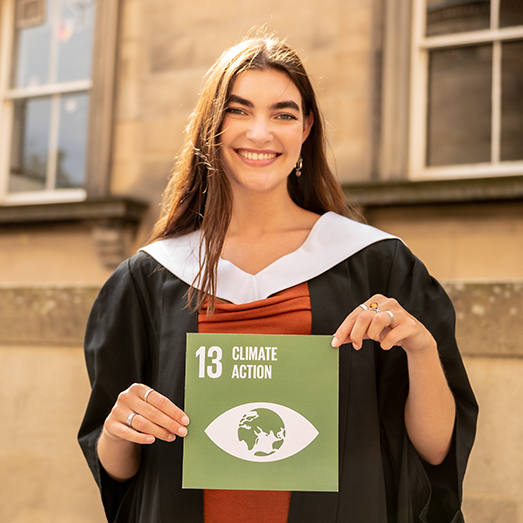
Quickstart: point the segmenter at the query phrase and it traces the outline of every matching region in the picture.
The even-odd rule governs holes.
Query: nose
[[[260,116],[255,118],[250,122],[251,124],[247,130],[246,134],[247,138],[254,142],[254,143],[261,144],[267,143],[272,140],[272,131],[270,123],[267,118]]]

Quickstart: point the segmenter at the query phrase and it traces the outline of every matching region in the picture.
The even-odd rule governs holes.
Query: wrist
[[[431,336],[426,342],[426,343],[413,349],[409,350],[405,350],[407,357],[410,362],[420,362],[427,361],[431,360],[435,358],[439,360],[439,356],[437,344],[433,337]]]

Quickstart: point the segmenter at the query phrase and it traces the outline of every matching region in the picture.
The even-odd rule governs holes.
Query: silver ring
[[[147,402],[147,398],[150,393],[155,389],[149,388],[146,392],[144,396],[144,401]]]
[[[368,308],[364,303],[360,304],[359,307],[361,307],[364,311],[369,309]]]
[[[126,421],[127,426],[132,429],[133,429],[132,423],[133,419],[137,414],[136,412],[131,412],[128,417]]]
[[[369,308],[374,311],[378,314],[381,312],[379,306],[380,305],[376,302],[374,302],[369,305]]]
[[[384,311],[382,311],[390,315],[390,321],[389,326],[393,324],[395,320],[395,318],[392,312],[388,310]]]

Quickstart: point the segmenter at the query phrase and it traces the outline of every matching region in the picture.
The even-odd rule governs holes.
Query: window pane
[[[95,0],[62,0],[58,32],[58,58],[57,81],[60,82],[89,79],[91,75],[91,65],[95,7]]]
[[[9,191],[13,192],[41,190],[45,189],[45,184],[48,154],[51,105],[51,99],[47,97],[19,101],[15,101],[15,108],[12,139],[12,147],[11,170],[9,182]]]
[[[59,127],[56,188],[78,188],[83,186],[85,178],[86,142],[87,134],[89,97],[84,93],[77,93],[72,95],[62,96],[60,103],[60,120]]]
[[[501,115],[501,149],[500,153],[502,161],[523,160],[523,41],[507,42],[502,44],[502,86]]]
[[[25,27],[20,27],[16,30],[15,41],[15,58],[13,61],[13,76],[12,83],[13,87],[20,88],[47,84],[50,80],[49,75],[49,62],[51,45],[52,27],[52,22],[51,11],[53,1],[49,0],[47,2],[46,14],[42,23]],[[17,24],[20,26],[24,18],[24,13],[17,12]],[[18,9],[22,9],[25,5],[19,2]]]
[[[500,8],[499,23],[500,27],[505,27],[519,25],[523,25],[523,0],[500,0]]]
[[[471,31],[490,28],[490,0],[427,0],[427,22],[426,35],[430,36]]]
[[[491,95],[492,45],[456,48],[430,52],[429,74],[427,161],[428,165],[447,165],[484,162],[490,161],[491,138]]]

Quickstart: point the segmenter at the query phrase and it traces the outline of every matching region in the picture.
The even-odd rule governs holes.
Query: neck
[[[297,217],[307,212],[295,204],[286,191],[277,196],[273,195],[257,195],[249,197],[235,197],[229,231],[234,234],[259,234],[276,230],[297,219]]]

